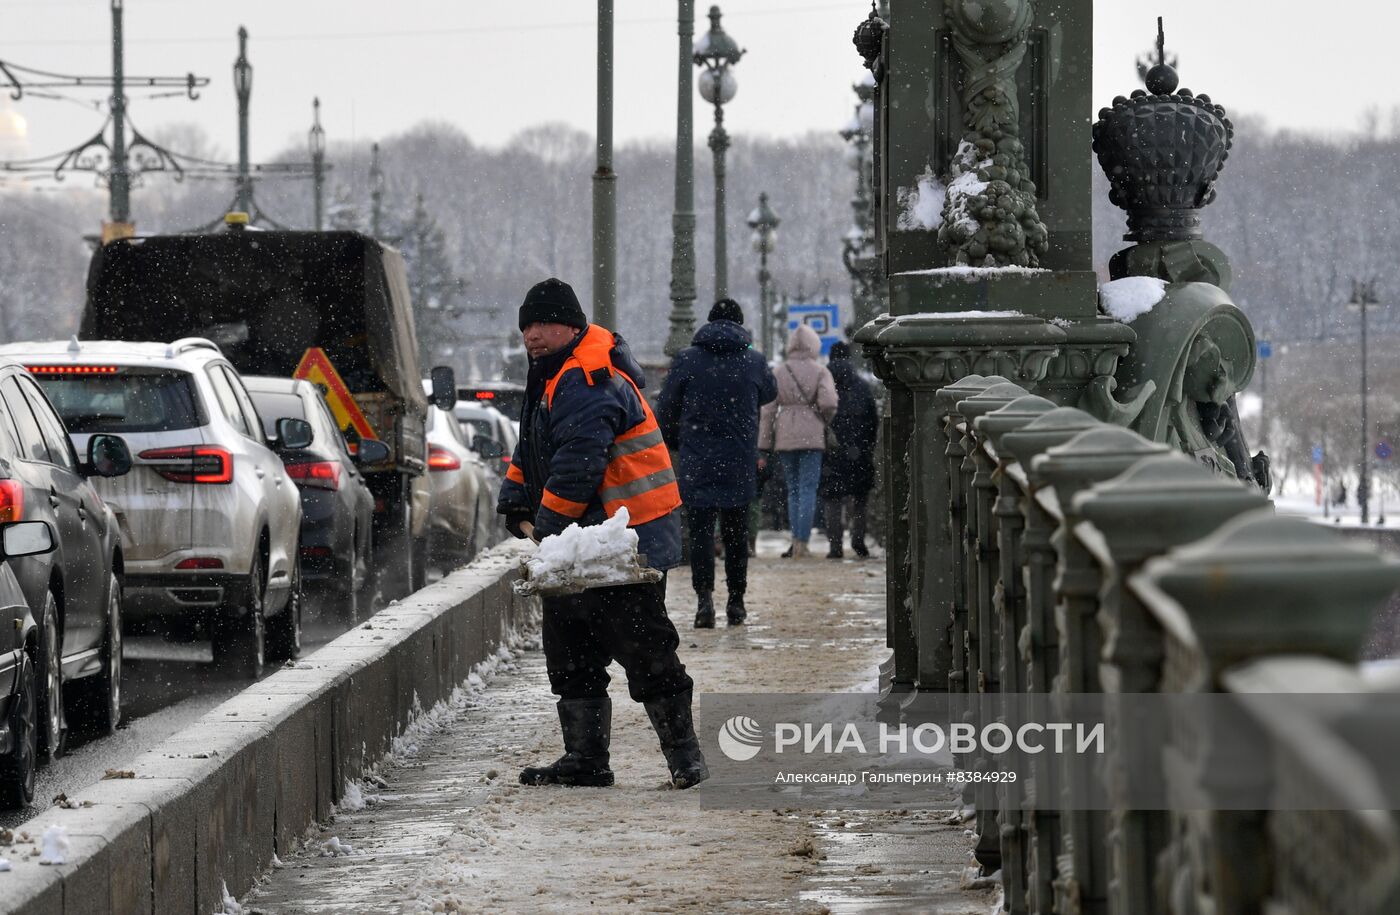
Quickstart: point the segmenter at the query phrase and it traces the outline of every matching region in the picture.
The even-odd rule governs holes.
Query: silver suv
[[[277,424],[278,440],[271,442],[238,374],[214,343],[198,337],[168,343],[85,342],[0,345],[0,352],[27,365],[64,421],[79,454],[84,453],[91,434],[119,432],[135,458],[127,476],[92,480],[102,499],[112,508],[120,528],[124,561],[124,621],[128,629],[156,624],[169,635],[211,639],[215,661],[249,677],[260,674],[265,660],[281,661],[300,653],[302,605],[298,541],[302,508],[299,493],[274,450],[307,446],[311,430],[303,420],[285,419]]]

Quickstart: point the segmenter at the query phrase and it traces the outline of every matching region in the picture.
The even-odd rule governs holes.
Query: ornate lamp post
[[[314,114],[313,125],[309,132],[309,147],[313,170],[314,218],[313,224],[316,231],[322,231],[324,227],[323,218],[324,211],[323,202],[326,141],[325,134],[320,122],[320,103],[318,97],[313,100],[313,110]]]
[[[372,155],[369,176],[371,191],[371,216],[370,235],[376,239],[380,237],[382,201],[385,182],[383,172],[380,165],[379,150],[379,143],[373,143],[371,151]]]
[[[252,186],[249,161],[249,107],[252,85],[252,68],[246,55],[248,32],[243,26],[238,29],[239,53],[234,65],[234,83],[238,107],[238,123],[239,141],[236,205],[238,210],[247,213],[252,210]]]
[[[866,77],[852,87],[858,97],[852,120],[839,133],[848,142],[847,161],[856,174],[856,189],[852,199],[853,225],[843,238],[842,260],[852,280],[852,328],[858,330],[876,317],[876,302],[881,296],[878,288],[880,265],[875,248],[875,227],[872,210],[873,196],[873,165],[872,160],[875,80],[868,71]]]
[[[774,249],[778,227],[781,221],[769,206],[767,193],[759,193],[759,206],[748,215],[747,224],[753,230],[752,241],[753,247],[760,257],[760,269],[758,275],[760,290],[760,346],[764,355],[771,358],[773,339],[773,314],[771,288],[771,275],[768,269],[768,256]]]
[[[1347,305],[1349,309],[1359,312],[1361,336],[1360,361],[1360,418],[1361,422],[1360,443],[1361,448],[1357,496],[1361,524],[1369,523],[1370,469],[1370,439],[1368,417],[1368,326],[1367,315],[1369,308],[1379,304],[1375,290],[1375,281],[1367,281],[1353,281],[1351,298]]]
[[[745,53],[720,25],[721,11],[716,4],[709,11],[711,28],[694,47],[694,63],[705,68],[699,77],[699,90],[703,99],[714,106],[715,126],[709,137],[709,146],[714,156],[715,188],[715,280],[714,299],[727,297],[727,268],[725,194],[725,154],[729,146],[729,139],[723,125],[723,105],[732,99],[737,89],[737,84],[730,69]]]

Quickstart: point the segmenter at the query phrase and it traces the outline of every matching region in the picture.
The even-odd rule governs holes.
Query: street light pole
[[[1357,496],[1361,524],[1369,523],[1370,467],[1370,453],[1368,409],[1368,327],[1367,314],[1369,307],[1379,303],[1375,295],[1375,281],[1353,281],[1352,295],[1349,307],[1359,311],[1361,336],[1360,407],[1361,430],[1360,435],[1361,450]]]
[[[722,28],[720,8],[715,4],[709,11],[710,29],[695,48],[694,62],[705,69],[701,75],[699,88],[702,98],[714,106],[715,126],[709,136],[709,147],[713,153],[715,184],[715,277],[714,298],[718,300],[727,297],[727,250],[725,180],[725,155],[729,146],[729,138],[723,123],[723,105],[733,98],[738,86],[730,69],[745,53]]]
[[[376,239],[380,238],[381,220],[381,212],[384,183],[384,178],[380,163],[379,150],[379,143],[372,144],[369,178],[371,189],[371,218],[370,231],[371,237]]]
[[[113,224],[121,224],[130,222],[129,200],[131,177],[127,162],[126,133],[126,98],[124,92],[124,71],[123,0],[111,0],[113,55],[113,89],[111,99],[111,106],[113,126],[113,140],[111,150],[109,217]]]
[[[771,285],[771,275],[768,269],[768,256],[774,249],[776,238],[776,230],[782,220],[769,208],[767,192],[759,194],[759,205],[748,217],[747,224],[753,231],[752,242],[754,249],[760,256],[760,268],[758,276],[760,289],[760,347],[765,356],[771,358],[773,354],[773,323]]]
[[[670,290],[672,305],[669,317],[670,329],[664,348],[665,355],[672,357],[689,345],[694,329],[695,278],[693,164],[692,49],[694,0],[678,0],[678,26],[679,48],[677,128],[675,167],[675,197],[673,215],[673,245]]]
[[[323,200],[324,186],[325,134],[320,122],[320,106],[319,97],[313,99],[313,125],[309,134],[309,146],[313,170],[314,228],[318,232],[324,229],[324,211]]]
[[[613,167],[613,0],[598,0],[597,44],[597,162],[593,182],[593,321],[609,329],[616,329],[616,283],[616,176]]]
[[[238,124],[239,140],[236,205],[239,211],[250,214],[252,207],[252,183],[250,171],[249,138],[249,105],[252,83],[252,68],[247,58],[246,51],[248,33],[245,27],[240,26],[238,31],[239,45],[239,55],[234,65],[234,79],[238,108]]]

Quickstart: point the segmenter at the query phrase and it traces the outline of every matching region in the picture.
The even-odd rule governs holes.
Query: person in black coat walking
[[[861,558],[869,556],[866,544],[866,505],[868,494],[874,483],[874,452],[879,422],[876,400],[869,384],[862,378],[851,360],[848,344],[837,342],[831,348],[828,365],[837,389],[839,405],[831,426],[839,447],[828,448],[823,461],[820,490],[824,505],[824,516],[829,545],[828,559],[843,558],[843,508],[849,504],[852,550]]]
[[[656,416],[667,442],[678,452],[678,479],[688,522],[693,586],[697,594],[696,628],[714,627],[713,591],[715,572],[714,530],[718,519],[724,550],[727,593],[726,617],[730,625],[741,625],[747,616],[743,600],[747,577],[749,504],[757,497],[757,480],[759,407],[777,398],[776,381],[764,357],[752,348],[751,333],[743,327],[742,308],[732,299],[721,300],[710,310],[708,323],[694,335],[692,346],[677,354],[657,402]]]

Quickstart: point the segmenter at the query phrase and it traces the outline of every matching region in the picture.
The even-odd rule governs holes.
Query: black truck
[[[321,383],[353,450],[364,437],[380,440],[388,446],[388,460],[363,467],[365,478],[375,497],[375,560],[384,597],[397,597],[425,584],[427,520],[430,485],[426,475],[425,421],[429,400],[424,392],[405,265],[397,250],[356,232],[261,231],[232,225],[222,232],[117,240],[99,247],[90,264],[81,337],[94,340],[167,341],[193,336],[211,339],[243,374],[291,377],[302,367],[302,376]],[[450,368],[433,369],[432,402],[449,410],[457,397]]]

